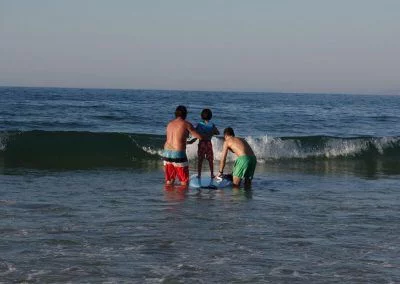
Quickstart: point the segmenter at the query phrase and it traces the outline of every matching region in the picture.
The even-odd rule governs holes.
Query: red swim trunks
[[[165,180],[168,181],[174,181],[177,176],[180,181],[180,182],[187,183],[189,180],[189,170],[188,166],[182,166],[184,167],[176,166],[172,163],[166,163],[164,164],[165,176]]]
[[[213,161],[214,160],[213,153],[213,149],[212,144],[210,140],[200,140],[198,146],[198,157],[201,158],[205,158],[209,161]]]
[[[163,157],[164,162],[165,180],[170,182],[175,180],[177,176],[181,183],[187,183],[189,180],[189,173],[188,162],[185,151],[164,150]]]

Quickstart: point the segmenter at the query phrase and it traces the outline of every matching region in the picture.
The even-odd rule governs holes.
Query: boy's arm
[[[226,163],[226,160],[228,152],[228,147],[227,142],[224,142],[223,146],[223,150],[222,151],[220,163],[218,176],[222,176],[223,175],[223,171]]]
[[[193,137],[201,140],[202,138],[203,140],[203,136],[198,132],[196,130],[191,123],[187,122],[187,129],[191,135]]]
[[[189,140],[188,139],[186,143],[189,144],[193,144],[197,139],[198,138],[193,138]]]

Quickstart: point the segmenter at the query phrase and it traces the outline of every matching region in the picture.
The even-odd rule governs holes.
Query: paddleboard
[[[203,176],[200,178],[197,177],[197,175],[191,175],[189,183],[189,187],[194,188],[214,189],[218,189],[228,187],[232,185],[232,181],[228,178],[215,178],[211,179],[210,176]]]

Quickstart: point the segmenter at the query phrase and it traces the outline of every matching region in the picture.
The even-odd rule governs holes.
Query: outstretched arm
[[[227,142],[224,142],[223,147],[222,153],[221,156],[219,171],[218,176],[222,176],[223,172],[226,162],[226,160],[228,152],[228,147]]]
[[[187,140],[186,144],[187,143],[188,144],[192,144],[198,139],[196,138],[192,138],[194,139]]]
[[[191,135],[193,137],[201,140],[202,138],[203,140],[203,136],[200,133],[196,131],[192,124],[188,122],[187,124],[187,126],[188,124],[187,129]]]

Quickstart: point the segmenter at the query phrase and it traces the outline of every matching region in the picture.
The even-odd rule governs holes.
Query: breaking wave
[[[145,164],[152,163],[157,164],[161,162],[162,147],[165,140],[164,135],[126,133],[61,131],[22,131],[18,132],[0,132],[0,157],[4,162],[4,166],[14,166],[56,168],[118,167],[141,167]],[[371,160],[388,159],[398,160],[400,156],[400,137],[352,137],[348,138],[323,136],[281,137],[245,137],[253,149],[260,163],[271,161],[290,160],[363,160],[367,161]],[[213,137],[213,143],[215,159],[219,160],[223,142],[222,137]],[[195,160],[197,151],[196,143],[188,146],[187,151],[189,160]],[[234,157],[231,155],[227,158],[232,161]]]

